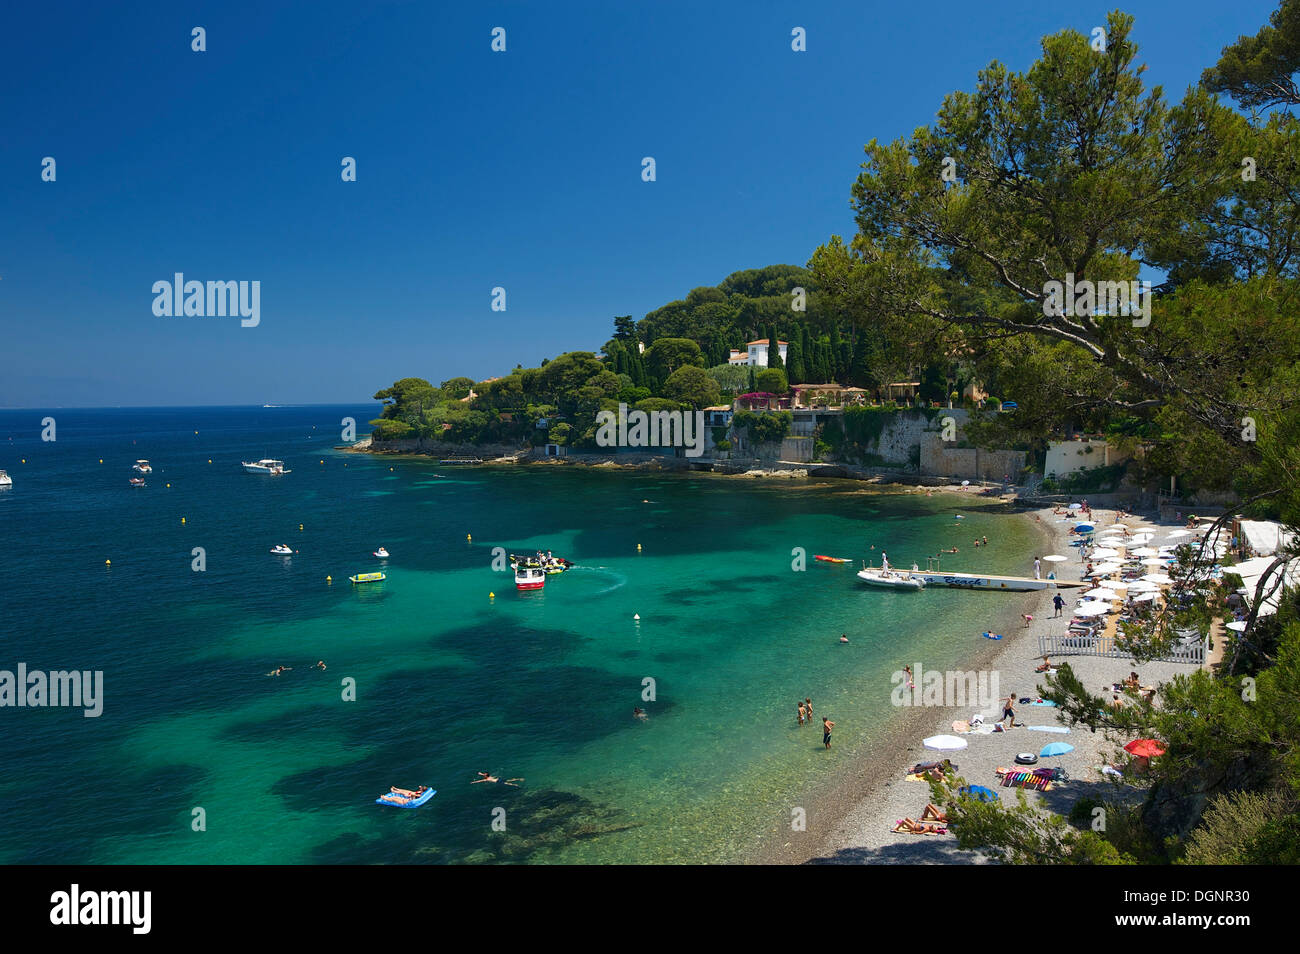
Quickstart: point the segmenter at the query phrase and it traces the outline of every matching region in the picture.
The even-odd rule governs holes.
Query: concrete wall
[[[1026,465],[1026,453],[1019,451],[953,447],[953,442],[946,442],[937,432],[925,434],[921,444],[921,455],[920,468],[922,474],[960,479],[1000,481],[1009,474],[1013,481],[1018,479],[1020,472]]]
[[[812,437],[788,436],[781,442],[780,459],[784,461],[811,462],[813,458],[814,443]]]
[[[1044,472],[1046,476],[1059,478],[1079,471],[1122,463],[1131,456],[1111,446],[1103,440],[1049,442]]]

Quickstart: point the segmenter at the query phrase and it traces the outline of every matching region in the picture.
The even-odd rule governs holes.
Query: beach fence
[[[1121,647],[1117,636],[1103,633],[1091,634],[1050,634],[1039,635],[1039,654],[1051,657],[1076,655],[1118,659],[1132,659],[1131,653]],[[1204,663],[1206,644],[1201,638],[1178,640],[1166,655],[1156,657],[1155,661],[1187,664],[1200,666]]]

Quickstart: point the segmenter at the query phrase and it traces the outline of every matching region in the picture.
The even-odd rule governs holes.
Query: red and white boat
[[[520,565],[515,570],[515,580],[517,589],[522,591],[540,589],[544,586],[546,579],[546,571],[540,567]]]

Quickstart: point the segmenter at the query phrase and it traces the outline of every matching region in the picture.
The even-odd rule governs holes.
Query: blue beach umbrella
[[[998,801],[999,797],[997,793],[983,786],[975,785],[970,785],[960,788],[958,793],[985,802],[991,802]]]
[[[1073,750],[1074,746],[1070,744],[1062,742],[1053,742],[1043,747],[1039,753],[1039,757],[1051,757],[1065,754]]]

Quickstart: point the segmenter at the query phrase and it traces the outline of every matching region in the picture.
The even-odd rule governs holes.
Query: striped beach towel
[[[1034,772],[1014,770],[998,769],[995,774],[1002,780],[1003,787],[1019,787],[1042,791],[1050,791],[1053,786],[1050,777]]]

